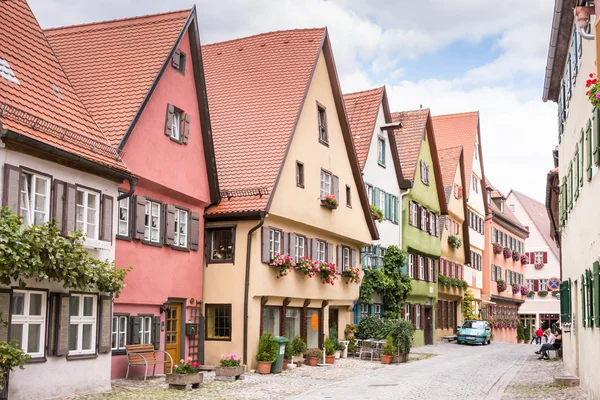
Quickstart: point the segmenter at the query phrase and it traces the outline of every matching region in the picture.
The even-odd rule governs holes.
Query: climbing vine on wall
[[[474,313],[474,302],[475,298],[471,291],[466,291],[463,298],[463,312],[464,320],[472,320],[477,319],[477,317]]]

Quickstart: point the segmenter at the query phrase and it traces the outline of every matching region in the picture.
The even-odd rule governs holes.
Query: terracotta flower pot
[[[309,366],[313,366],[313,367],[317,366],[319,359],[320,358],[314,357],[310,357],[308,360]]]
[[[329,364],[334,364],[335,360],[335,355],[326,355],[326,363]]]
[[[272,362],[264,362],[260,361],[262,362],[258,362],[257,370],[259,374],[269,374],[271,370],[271,368]]]
[[[381,357],[381,363],[384,364],[391,364],[391,363],[393,356],[391,355],[386,355],[382,354]]]
[[[289,362],[289,360],[284,359],[283,361],[283,365],[282,370],[286,370],[288,366]]]

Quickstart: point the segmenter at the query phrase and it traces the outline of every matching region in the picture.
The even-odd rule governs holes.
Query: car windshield
[[[480,329],[485,329],[485,323],[482,321],[467,321],[463,324],[463,328]]]

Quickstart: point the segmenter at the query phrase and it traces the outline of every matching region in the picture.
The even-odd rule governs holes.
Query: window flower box
[[[513,251],[512,256],[513,261],[516,262],[520,260],[521,256],[518,251]]]
[[[329,194],[324,196],[321,200],[321,206],[325,207],[326,208],[332,209],[332,210],[337,208],[339,204],[335,195],[331,195]]]
[[[497,289],[499,293],[506,291],[507,287],[507,286],[504,280],[498,280],[497,283]]]
[[[287,255],[280,254],[276,254],[269,264],[271,266],[279,268],[279,273],[277,279],[288,275],[290,270],[295,267],[296,267],[296,263],[294,262],[293,258]]]
[[[538,263],[534,264],[535,269],[537,270],[541,270],[544,266],[544,264],[542,263]]]
[[[520,290],[522,295],[524,296],[528,296],[530,292],[530,289],[526,286],[522,285],[524,286],[521,286],[521,290]]]
[[[494,254],[498,254],[502,253],[503,248],[501,244],[499,243],[493,243],[493,250]]]
[[[514,294],[519,294],[521,291],[521,285],[514,283],[516,284],[512,284],[513,295]]]
[[[462,245],[462,241],[458,236],[452,235],[448,237],[448,243],[451,248],[455,249],[459,249]]]
[[[512,250],[510,248],[506,247],[504,247],[503,251],[503,255],[506,260],[512,256]]]
[[[349,278],[346,283],[346,284],[353,283],[359,284],[361,280],[361,269],[358,267],[354,268],[350,268],[343,271],[342,274],[343,277]]]
[[[548,295],[548,291],[539,291],[537,292],[538,296],[542,297],[546,297]]]

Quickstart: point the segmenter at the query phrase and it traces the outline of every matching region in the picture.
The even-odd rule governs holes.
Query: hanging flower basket
[[[336,264],[325,262],[319,264],[319,271],[321,278],[322,284],[327,284],[334,285],[334,281],[338,279]]]
[[[533,298],[535,296],[535,292],[533,291],[529,291],[527,295],[528,298]]]
[[[281,277],[287,276],[289,272],[292,268],[296,267],[296,263],[294,262],[293,258],[287,255],[276,254],[269,264],[271,266],[279,268],[279,273],[277,279]]]
[[[504,258],[507,259],[511,257],[512,255],[512,250],[510,248],[506,247],[504,247],[503,252]]]
[[[596,74],[590,72],[589,78],[586,82],[586,88],[588,89],[586,93],[591,103],[594,107],[599,108],[600,106],[600,87],[597,83],[597,79]]]
[[[361,280],[361,269],[358,267],[354,268],[350,268],[343,271],[342,274],[343,277],[349,278],[346,283],[346,284],[353,283],[359,284]]]
[[[370,208],[373,219],[381,223],[384,219],[384,214],[382,210],[376,206],[375,205],[371,205]]]
[[[512,284],[513,293],[516,294],[520,293],[521,290],[521,286],[518,284]]]
[[[448,237],[448,243],[451,248],[455,249],[459,249],[462,245],[462,241],[458,236],[452,235]]]
[[[519,261],[521,256],[519,252],[517,251],[513,251],[512,256],[513,261],[517,262],[518,261]]]
[[[541,270],[544,266],[544,264],[542,263],[538,263],[534,264],[535,269],[537,270]]]
[[[296,268],[309,278],[315,277],[313,276],[320,271],[318,263],[306,257],[302,257],[296,265]]]
[[[493,250],[494,254],[500,254],[502,252],[503,248],[501,244],[499,243],[493,243]]]
[[[523,285],[520,290],[522,295],[526,296],[530,293],[530,289],[527,286]]]
[[[546,297],[548,295],[548,291],[539,291],[537,292],[538,296],[542,297]]]
[[[506,282],[505,284],[504,280],[498,280],[497,283],[497,289],[499,293],[506,291],[507,287]]]
[[[520,260],[522,265],[527,265],[528,263],[528,257],[525,255],[521,255],[521,259]]]

